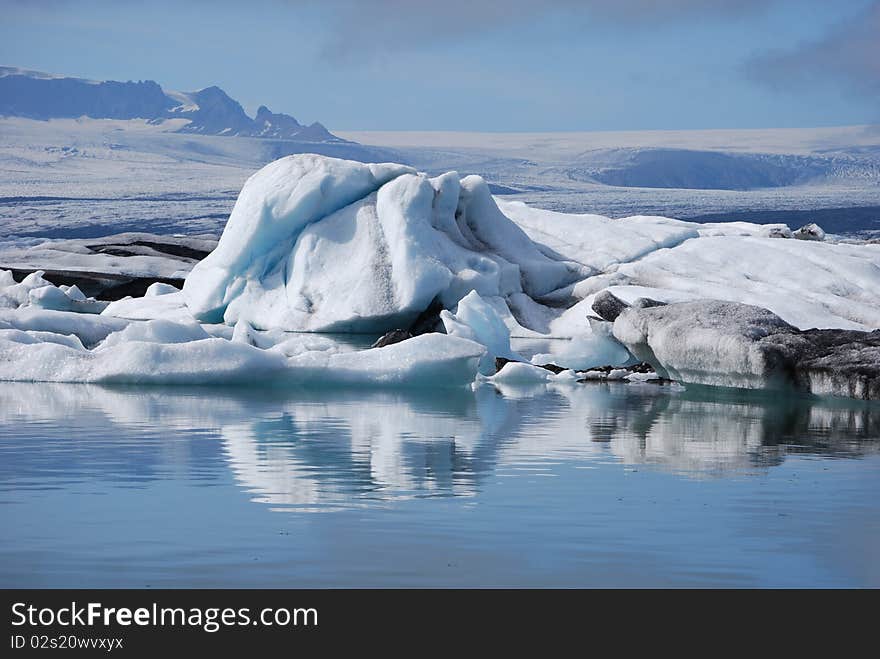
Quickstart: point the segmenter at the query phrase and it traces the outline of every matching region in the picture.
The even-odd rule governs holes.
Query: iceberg
[[[390,164],[365,164],[311,155],[300,155],[280,159],[262,168],[246,182],[237,200],[217,247],[190,272],[184,288],[187,304],[197,319],[208,322],[219,322],[226,318],[227,308],[233,300],[239,299],[239,308],[249,301],[257,306],[256,313],[271,307],[266,297],[283,301],[285,294],[284,269],[304,228],[311,223],[324,218],[374,192],[389,180],[412,170],[406,166]]]
[[[783,225],[701,224],[653,216],[623,218],[562,214],[495,199],[483,178],[449,173],[432,177],[395,163],[367,164],[300,153],[268,164],[245,182],[217,246],[199,261],[196,256],[214,243],[204,239],[175,238],[167,243],[140,233],[92,244],[37,244],[35,254],[61,253],[69,267],[94,278],[138,275],[137,297],[93,299],[51,271],[0,271],[0,379],[93,382],[186,383],[262,383],[285,386],[466,386],[485,376],[500,385],[521,382],[567,384],[585,380],[650,380],[657,376],[688,383],[753,388],[787,387],[818,394],[879,398],[880,245],[841,242],[812,226],[795,233]],[[159,246],[176,257],[147,277],[136,261]],[[180,289],[167,274],[183,260],[193,263]],[[373,335],[347,344],[326,335],[334,333]],[[27,264],[34,255],[18,249],[18,262]],[[537,340],[528,351],[521,339]]]
[[[834,328],[868,330],[880,328],[880,244],[851,244],[779,239],[759,236],[712,235],[686,241],[673,248],[654,251],[640,259],[620,265],[613,270],[584,280],[577,285],[575,295],[586,300],[606,288],[628,302],[642,297],[668,302],[677,302],[715,299],[757,306],[771,311],[799,329]]]
[[[839,396],[869,400],[880,400],[880,329],[870,332],[834,329],[799,330],[768,310],[745,304],[711,300],[655,306],[633,306],[622,311],[614,321],[613,334],[638,358],[650,363],[660,375],[685,383],[753,389],[787,389],[819,395]]]
[[[309,155],[295,155],[272,163],[250,178],[244,186],[216,249],[189,273],[182,291],[189,310],[202,322],[234,324],[242,319],[261,330],[380,333],[410,325],[437,300],[443,308],[452,308],[471,290],[485,296],[506,296],[523,293],[537,299],[582,278],[588,271],[577,263],[546,257],[516,224],[500,212],[483,179],[473,176],[460,179],[453,172],[433,179],[400,165],[370,165]]]

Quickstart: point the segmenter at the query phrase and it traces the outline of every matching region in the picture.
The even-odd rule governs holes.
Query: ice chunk
[[[225,317],[228,323],[243,318],[259,329],[280,328],[291,330],[379,332],[398,327],[408,327],[439,293],[448,287],[453,278],[452,271],[435,255],[444,247],[435,243],[430,221],[434,190],[426,179],[405,174],[382,187],[378,192],[306,227],[280,268],[257,282],[249,283],[238,298],[232,301]]]
[[[67,346],[79,350],[85,350],[84,346],[77,336],[73,335],[63,335],[50,332],[36,331],[24,331],[16,329],[0,329],[0,341],[8,341],[25,344],[32,344],[46,342]]]
[[[175,290],[161,294],[150,294],[149,289],[144,298],[126,298],[112,302],[103,310],[102,315],[135,320],[145,320],[162,319],[183,322],[194,320],[181,292]]]
[[[794,329],[771,311],[752,306],[714,301],[675,304],[647,309],[630,308],[623,311],[614,322],[613,334],[638,358],[651,363],[661,376],[688,383],[751,388],[761,388],[767,384],[767,365],[757,340],[781,331]]]
[[[510,343],[510,331],[492,307],[483,300],[474,290],[459,301],[455,315],[446,310],[441,311],[440,317],[448,335],[460,337],[474,341],[486,347],[487,351],[480,363],[480,372],[486,376],[495,372],[495,357],[502,357],[522,362],[522,357],[512,351]]]
[[[33,306],[56,311],[70,311],[78,313],[86,313],[99,314],[108,306],[108,302],[87,298],[75,287],[66,291],[54,286],[50,285],[30,290],[28,294],[29,303]]]
[[[33,307],[26,307],[16,310],[0,309],[0,325],[25,331],[40,331],[63,335],[75,335],[88,347],[96,345],[110,334],[124,328],[129,324],[127,320],[91,314],[84,314],[40,309]]]
[[[293,378],[299,380],[296,369],[303,369],[302,378],[314,384],[342,384],[376,386],[406,385],[411,386],[440,387],[463,386],[471,384],[476,377],[479,362],[485,350],[483,346],[465,339],[434,333],[421,335],[386,347],[360,351],[340,352],[325,356],[319,353],[305,353],[290,360]],[[314,374],[309,377],[306,369],[315,369]],[[321,366],[326,358],[326,368]]]
[[[572,370],[564,370],[558,373],[528,363],[511,361],[507,363],[494,375],[486,379],[493,383],[510,385],[521,384],[526,385],[530,384],[554,382],[561,383],[574,383],[578,379]]]
[[[27,275],[20,283],[16,283],[11,272],[0,270],[0,308],[18,308],[24,306],[33,306],[55,311],[74,311],[80,313],[99,313],[107,306],[106,302],[98,301],[92,298],[87,298],[77,286],[63,286],[57,287],[43,277],[45,271],[37,270]]]
[[[60,285],[58,288],[64,292],[70,299],[77,301],[83,302],[88,299],[76,284],[70,286],[64,285]]]
[[[538,353],[531,358],[530,362],[537,365],[544,364],[554,364],[568,369],[583,370],[606,365],[623,365],[631,360],[631,356],[627,349],[610,336],[610,326],[608,331],[596,330],[589,334],[561,342],[557,350],[551,353]]]
[[[837,244],[796,240],[782,240],[753,236],[718,236],[689,240],[671,249],[656,251],[636,261],[620,265],[615,272],[592,277],[576,285],[576,295],[585,298],[611,286],[616,296],[628,289],[633,293],[625,298],[646,297],[664,301],[679,301],[713,299],[749,304],[768,309],[799,328],[874,329],[880,327],[880,245],[864,244]]]
[[[774,238],[782,238],[786,239],[793,238],[793,233],[787,225],[781,224],[774,224],[772,225],[766,225],[761,233],[764,236]]]
[[[843,396],[866,399],[880,399],[880,330],[871,332],[831,329],[801,331],[768,310],[749,305],[710,300],[674,304],[650,308],[630,308],[623,311],[614,322],[613,333],[637,357],[652,364],[659,375],[687,383],[746,388],[790,389],[823,395]]]
[[[370,350],[339,352],[330,349],[310,350],[288,357],[282,345],[267,351],[245,343],[209,336],[201,326],[160,321],[134,322],[124,330],[111,335],[95,350],[86,350],[73,339],[8,329],[0,330],[0,380],[27,381],[143,383],[166,384],[251,384],[289,386],[370,386],[447,387],[468,385],[474,381],[480,359],[486,349],[472,341],[440,334],[427,334],[387,347]],[[95,316],[82,317],[98,320]]]
[[[169,284],[160,282],[155,282],[146,289],[145,297],[149,297],[166,295],[180,293],[179,289]]]
[[[241,319],[235,324],[231,341],[233,342],[256,346],[257,342],[253,329],[247,321]]]
[[[216,250],[192,270],[183,289],[186,302],[198,320],[233,324],[242,319],[261,330],[275,328],[296,331],[381,333],[394,328],[406,328],[436,301],[449,310],[472,289],[484,296],[543,295],[572,284],[590,271],[578,264],[545,256],[520,228],[499,211],[483,179],[468,177],[460,181],[454,172],[432,179],[401,166],[369,166],[310,155],[291,157],[271,164],[253,176],[244,187]]]
[[[45,287],[55,287],[43,277],[45,271],[37,270],[27,275],[20,283],[16,283],[13,278],[11,272],[5,270],[0,285],[0,308],[16,308],[30,303],[30,292]]]
[[[120,331],[110,334],[100,345],[98,349],[103,350],[123,343],[135,341],[153,343],[173,344],[197,341],[211,337],[197,322],[181,323],[164,320],[151,320],[151,321],[131,323]]]

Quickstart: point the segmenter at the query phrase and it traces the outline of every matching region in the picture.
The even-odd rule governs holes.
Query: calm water
[[[880,407],[653,386],[594,384],[562,388],[404,392],[284,392],[254,389],[112,388],[84,385],[36,385],[0,383],[0,586],[133,587],[220,586],[283,587],[320,586],[880,586]]]

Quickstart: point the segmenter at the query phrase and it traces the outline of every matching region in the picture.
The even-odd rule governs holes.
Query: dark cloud
[[[754,79],[777,88],[781,86],[792,88],[831,83],[842,87],[861,96],[880,97],[880,0],[872,3],[856,17],[838,25],[817,41],[805,43],[789,51],[777,51],[760,54],[749,61],[746,68],[747,74]]]
[[[688,16],[699,18],[748,14],[774,4],[780,0],[667,0],[663,2],[648,0],[446,0],[440,2],[423,2],[414,0],[287,0],[288,5],[303,7],[319,5],[332,8],[334,23],[326,26],[330,33],[325,51],[332,58],[345,58],[379,52],[392,52],[445,43],[455,43],[511,25],[527,25],[546,18],[563,18],[581,22],[608,22],[638,25],[676,21]]]

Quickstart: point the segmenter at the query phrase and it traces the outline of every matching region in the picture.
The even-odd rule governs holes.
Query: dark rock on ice
[[[383,347],[404,341],[413,337],[413,334],[406,330],[399,329],[395,329],[386,333],[370,346],[373,348],[379,348]]]
[[[555,374],[558,374],[569,369],[553,364],[532,364],[532,365],[549,371]],[[506,364],[513,362],[518,362],[518,360],[510,359],[503,357],[495,357],[495,364],[496,372],[500,372]],[[527,362],[519,362],[522,363],[529,363]]]
[[[662,306],[666,303],[648,298],[639,298],[630,304],[622,300],[606,289],[599,292],[595,297],[592,306],[592,310],[597,313],[601,319],[612,322],[626,309],[631,307],[640,308],[646,308]]]
[[[440,318],[440,313],[444,307],[439,299],[435,298],[426,309],[419,314],[410,326],[408,331],[414,336],[437,331],[438,326],[442,326],[442,322]]]
[[[149,287],[155,283],[168,284],[180,289],[185,281],[181,278],[144,277],[106,272],[96,272],[76,270],[45,269],[42,276],[47,281],[56,286],[76,286],[87,296],[106,301],[114,301],[122,299],[128,296],[137,297],[143,297]],[[0,265],[0,270],[5,269],[11,271],[15,281],[20,282],[35,270],[31,268],[4,268]]]
[[[592,309],[601,319],[612,322],[626,309],[630,306],[607,290],[601,290],[595,297],[592,305]]]
[[[810,223],[801,227],[793,232],[793,237],[802,240],[821,241],[825,240],[826,234],[824,230],[815,223]]]
[[[654,373],[655,369],[647,362],[640,362],[640,363],[625,367],[628,370],[635,373]]]

